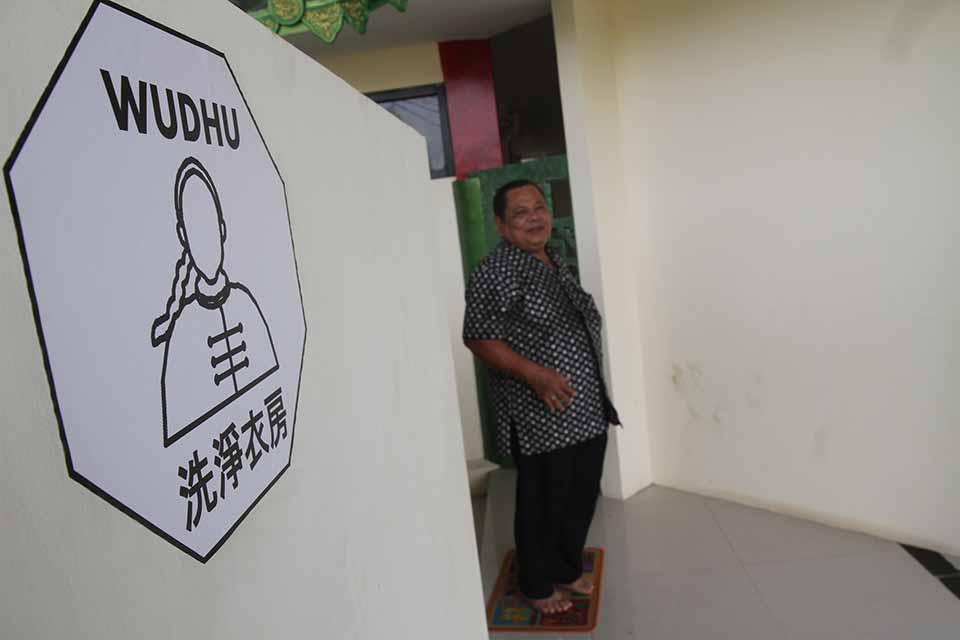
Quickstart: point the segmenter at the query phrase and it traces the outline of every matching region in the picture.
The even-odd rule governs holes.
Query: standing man
[[[518,472],[515,521],[515,535],[521,591],[541,613],[565,612],[573,605],[564,592],[589,594],[595,587],[582,573],[582,552],[599,493],[608,425],[621,423],[608,397],[602,375],[601,317],[593,301],[547,244],[552,230],[552,216],[540,187],[534,182],[519,179],[498,189],[493,200],[495,223],[503,241],[473,270],[467,289],[463,338],[467,347],[491,368],[491,388],[495,407],[498,451],[513,455]]]

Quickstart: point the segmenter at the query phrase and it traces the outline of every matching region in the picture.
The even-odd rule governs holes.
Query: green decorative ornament
[[[267,8],[270,14],[280,25],[289,26],[295,25],[303,18],[305,10],[305,0],[268,0]]]
[[[362,34],[366,32],[368,18],[369,12],[367,0],[341,0],[341,3],[346,21],[354,27],[358,32]]]
[[[368,0],[369,9],[372,11],[380,8],[388,4],[392,6],[397,10],[401,12],[405,12],[408,5],[408,0]]]
[[[247,12],[272,31],[284,37],[309,31],[328,44],[332,44],[341,32],[344,22],[348,22],[361,34],[366,33],[370,13],[389,4],[399,11],[406,11],[408,0],[268,0],[266,8]]]
[[[307,10],[302,17],[303,24],[315,35],[328,44],[334,41],[342,28],[344,20],[344,9],[339,3],[333,3],[322,7]]]
[[[262,18],[259,18],[259,22],[275,33],[279,32],[281,25],[276,19],[271,16],[267,16]]]

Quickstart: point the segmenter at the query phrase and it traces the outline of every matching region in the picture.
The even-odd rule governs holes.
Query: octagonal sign
[[[283,182],[223,53],[108,1],[92,5],[6,164],[4,170],[69,475],[200,561],[208,560],[290,464],[306,329]]]

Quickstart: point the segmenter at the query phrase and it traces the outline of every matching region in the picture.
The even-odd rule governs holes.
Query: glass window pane
[[[432,175],[444,175],[447,164],[445,154],[439,98],[435,95],[422,97],[380,102],[381,106],[423,135],[427,142],[430,167]]]

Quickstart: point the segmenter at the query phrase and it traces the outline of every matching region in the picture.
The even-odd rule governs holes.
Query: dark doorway
[[[553,23],[550,15],[497,35],[490,41],[504,164],[511,164],[566,153]]]

